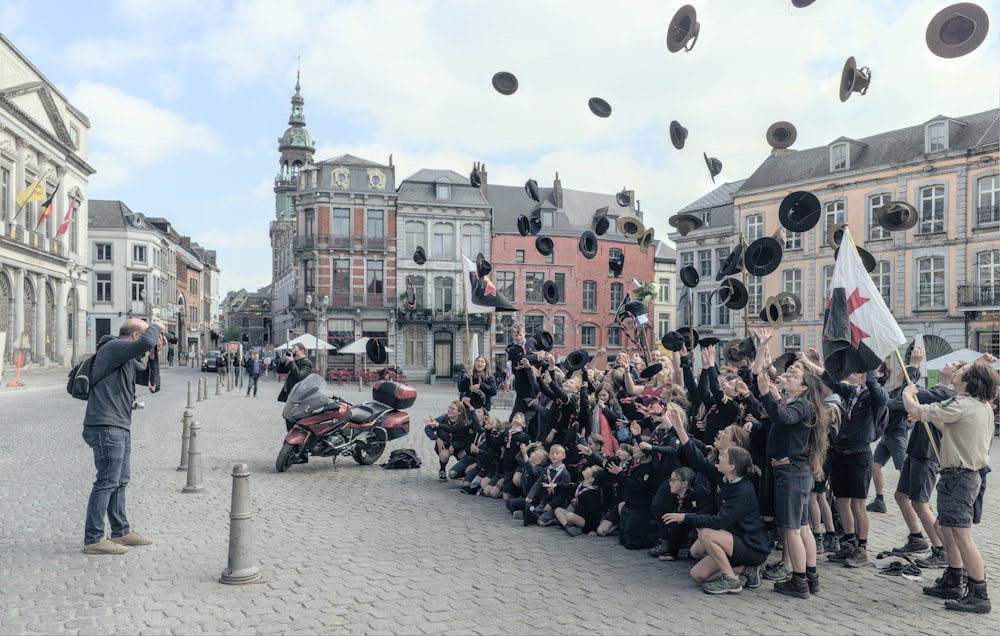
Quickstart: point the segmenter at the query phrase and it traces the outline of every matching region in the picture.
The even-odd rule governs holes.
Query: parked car
[[[216,371],[219,363],[219,359],[222,354],[221,351],[209,351],[203,358],[201,369],[203,372],[208,371]]]

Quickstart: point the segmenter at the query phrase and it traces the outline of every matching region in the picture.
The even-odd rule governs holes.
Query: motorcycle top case
[[[415,389],[405,384],[392,381],[381,381],[373,387],[373,399],[396,409],[406,409],[413,405],[415,401],[417,393]]]

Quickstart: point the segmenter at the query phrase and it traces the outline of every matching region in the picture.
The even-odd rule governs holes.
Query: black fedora
[[[803,8],[808,6],[812,4],[815,0],[792,0],[792,4],[797,8]]]
[[[724,280],[722,285],[719,290],[720,302],[724,304],[728,309],[739,311],[746,307],[748,303],[748,291],[744,284],[738,279],[730,277]]]
[[[617,220],[616,227],[618,233],[627,239],[639,239],[645,232],[645,227],[641,220],[632,216],[622,216]]]
[[[384,346],[381,341],[375,338],[370,338],[365,346],[368,359],[374,364],[380,365],[387,363],[387,353]]]
[[[617,277],[621,275],[623,269],[625,258],[623,252],[620,252],[616,255],[609,255],[609,269],[613,277]]]
[[[582,349],[578,349],[569,353],[564,360],[566,370],[569,372],[575,371],[584,368],[588,364],[591,358],[589,353]]]
[[[679,275],[681,280],[685,287],[692,288],[697,287],[700,281],[700,276],[696,268],[690,264],[681,268]]]
[[[676,229],[682,236],[686,236],[690,231],[698,229],[705,224],[701,217],[685,213],[683,214],[676,214],[668,219],[669,224]]]
[[[715,182],[715,177],[721,173],[723,166],[721,161],[714,157],[711,158],[707,156],[707,153],[703,153],[704,160],[709,172],[713,185]]]
[[[685,344],[687,345],[690,350],[699,345],[700,341],[699,334],[695,329],[685,326],[677,329],[677,333],[681,335]]]
[[[794,125],[786,121],[780,121],[772,124],[768,129],[765,136],[767,141],[772,148],[778,150],[784,149],[790,147],[795,141],[797,137],[797,131]]]
[[[542,227],[542,223],[540,210],[540,206],[534,210],[533,210],[529,218],[529,230],[530,234],[535,235],[541,231]]]
[[[560,296],[558,287],[554,281],[550,280],[546,280],[543,284],[542,289],[542,294],[545,301],[550,304],[555,304],[559,302],[559,298]]]
[[[677,121],[673,119],[669,126],[669,133],[672,145],[679,150],[683,149],[688,135],[688,130]]]
[[[667,350],[676,352],[681,350],[685,343],[684,336],[675,331],[671,331],[664,334],[661,338],[661,345]]]
[[[544,256],[548,256],[554,253],[554,243],[552,239],[543,235],[536,236],[535,245],[537,251]]]
[[[974,3],[960,2],[944,8],[933,17],[926,30],[925,39],[928,47],[934,55],[944,58],[956,58],[966,55],[981,45],[987,36],[989,21],[986,11]]]
[[[552,334],[540,328],[534,334],[537,349],[543,351],[549,351],[553,348],[554,340]]]
[[[484,407],[486,402],[486,397],[485,393],[481,390],[477,390],[469,394],[470,404],[473,409],[479,409]]]
[[[631,206],[632,202],[632,191],[626,190],[623,186],[623,190],[616,194],[616,203],[621,207],[627,207]]]
[[[503,71],[494,74],[492,78],[492,84],[495,90],[504,95],[511,95],[517,91],[518,87],[518,80],[512,73]]]
[[[775,271],[782,261],[782,246],[775,238],[768,236],[757,239],[749,245],[744,256],[744,267],[748,273],[758,277],[765,276]]]
[[[473,170],[470,174],[469,180],[472,186],[477,188],[481,186],[481,176],[477,170]]]
[[[518,216],[517,223],[517,227],[518,231],[521,236],[527,236],[530,232],[530,222],[527,216],[522,214]]]
[[[850,56],[845,62],[842,72],[839,93],[840,101],[845,102],[855,92],[864,95],[867,93],[871,79],[871,70],[867,67],[858,67],[854,57]]]
[[[658,363],[654,363],[646,366],[643,369],[639,374],[642,379],[649,379],[655,376],[662,371],[662,364]]]
[[[653,241],[655,233],[654,228],[647,228],[643,235],[636,239],[642,254],[646,254]]]
[[[481,252],[477,254],[476,261],[477,273],[480,277],[488,275],[492,271],[492,267],[491,263],[487,260]]]
[[[594,216],[593,231],[598,236],[604,235],[610,227],[610,222],[607,216],[609,207],[605,206],[596,210]]]
[[[413,257],[413,261],[418,265],[424,265],[426,262],[426,255],[425,251],[423,247],[418,245],[415,250]]]
[[[578,245],[579,250],[588,260],[596,257],[598,250],[598,241],[597,236],[592,230],[586,230],[581,234]]]
[[[870,252],[863,248],[855,246],[865,269],[868,273],[872,273],[877,265],[875,258]],[[839,252],[839,247],[834,254],[834,258],[836,259]]]
[[[729,254],[723,262],[716,276],[716,281],[720,281],[724,278],[735,275],[742,271],[743,244],[739,243]]]
[[[700,29],[700,25],[697,20],[697,13],[694,7],[690,5],[683,5],[674,15],[668,27],[666,38],[666,46],[670,52],[677,52],[683,49],[688,52],[692,49],[696,42]]]
[[[588,102],[588,106],[591,112],[595,115],[602,118],[606,118],[610,117],[612,110],[610,104],[605,100],[599,97],[591,97]]]
[[[533,179],[529,179],[524,183],[524,188],[527,195],[531,199],[536,202],[540,202],[540,198],[537,181]]]
[[[785,196],[780,205],[778,214],[780,225],[792,232],[805,232],[813,228],[819,221],[821,214],[821,205],[819,199],[809,191],[796,191]]]
[[[796,361],[796,356],[794,352],[787,352],[782,354],[772,361],[772,365],[777,371],[780,374],[785,372],[791,364]]]
[[[901,201],[891,201],[875,210],[876,220],[879,225],[890,232],[903,231],[913,228],[916,224],[918,219],[918,213],[914,206],[908,203]]]
[[[700,339],[698,344],[703,348],[716,345],[722,340],[717,337],[706,337],[701,339]]]

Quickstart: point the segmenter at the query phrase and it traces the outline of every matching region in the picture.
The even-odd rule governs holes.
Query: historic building
[[[221,330],[224,331],[229,328],[234,328],[240,332],[240,340],[246,349],[251,350],[266,349],[272,343],[271,293],[269,287],[257,292],[248,292],[244,289],[234,292],[229,292],[220,304],[220,312]]]
[[[87,193],[89,176],[96,171],[87,163],[87,136],[90,125],[88,118],[74,106],[0,33],[0,365],[10,371],[21,353],[25,365],[69,365],[89,350],[84,343],[86,328],[86,301],[90,292],[90,260],[87,253]],[[19,195],[36,188],[39,195],[43,186],[46,195],[20,206]]]
[[[655,337],[658,342],[666,332],[677,329],[678,323],[676,313],[676,307],[677,291],[675,287],[677,268],[677,252],[675,248],[668,246],[664,241],[656,240],[654,244],[654,270],[653,279],[657,285],[657,297],[653,307],[653,317],[650,322],[655,325]]]

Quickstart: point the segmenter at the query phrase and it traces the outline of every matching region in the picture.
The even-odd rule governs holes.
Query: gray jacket
[[[159,327],[150,325],[138,340],[125,340],[115,336],[104,336],[97,345],[97,354],[92,367],[91,380],[91,389],[83,426],[115,426],[130,430],[137,369],[140,365],[138,359],[155,346],[159,336]]]

